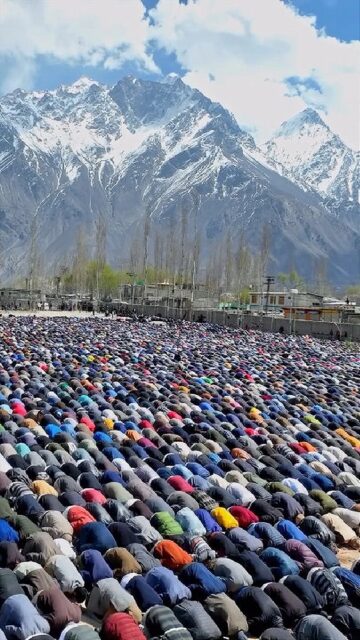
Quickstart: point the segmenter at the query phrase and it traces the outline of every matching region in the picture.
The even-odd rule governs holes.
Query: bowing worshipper
[[[26,640],[30,637],[39,634],[48,634],[50,631],[50,626],[48,622],[39,612],[32,602],[23,594],[16,594],[8,597],[3,603],[0,609],[0,628],[4,633],[8,640]]]
[[[296,640],[346,640],[346,636],[341,633],[328,619],[319,615],[313,614],[302,618],[294,630]]]
[[[118,542],[119,546],[127,546],[130,544],[139,542],[148,547],[152,546],[163,539],[163,537],[160,532],[156,530],[156,528],[152,526],[147,518],[142,515],[136,516],[129,519],[127,523],[115,523],[110,529],[118,540],[125,537],[124,527],[129,527],[130,531],[126,536],[126,540],[120,541],[123,543]],[[121,535],[119,535],[119,529],[122,529]],[[130,532],[132,533],[132,537],[130,537]]]
[[[358,608],[348,605],[344,605],[337,608],[331,618],[332,623],[344,636],[350,640],[357,640],[360,636],[360,612]]]
[[[84,580],[81,574],[77,569],[71,559],[63,555],[56,555],[51,557],[45,565],[45,569],[57,582],[60,588],[63,593],[81,603],[85,600],[87,593]]]
[[[313,586],[309,581],[298,575],[292,575],[288,576],[284,576],[279,582],[283,584],[291,591],[302,601],[306,608],[306,613],[309,614],[315,613],[316,614],[322,614],[325,606],[325,602],[323,597]]]
[[[294,636],[293,633],[286,629],[279,629],[275,627],[272,627],[263,632],[260,637],[260,640],[294,640]]]
[[[336,509],[331,513],[327,513],[322,516],[321,515],[321,519],[332,532],[335,536],[336,543],[339,545],[348,546],[355,549],[360,549],[360,541],[356,533],[340,516],[335,514]]]
[[[156,640],[170,640],[173,636],[177,640],[192,640],[190,633],[181,623],[170,608],[162,605],[156,605],[148,610],[144,617],[144,626],[147,636]]]
[[[339,579],[345,590],[352,605],[360,608],[360,576],[350,570],[340,566],[336,566],[331,569],[334,575]]]
[[[322,560],[317,557],[312,551],[307,544],[298,540],[288,539],[284,546],[284,550],[288,555],[291,558],[298,564],[300,571],[301,575],[306,575],[310,569],[316,567],[323,568],[324,566]]]
[[[151,552],[147,550],[145,546],[139,543],[133,543],[128,545],[127,549],[136,560],[139,564],[144,574],[151,570],[152,568],[156,567],[161,566],[161,561],[154,557],[154,556]]]
[[[81,610],[79,605],[69,600],[55,584],[52,588],[44,590],[38,592],[34,599],[37,608],[48,622],[50,627],[50,632],[54,637],[58,637],[63,629],[71,622],[79,622],[81,618]]]
[[[326,568],[330,568],[339,565],[339,561],[336,555],[333,550],[326,546],[316,538],[308,537],[305,543],[322,562]]]
[[[59,640],[100,640],[100,636],[93,626],[83,622],[78,623],[70,623],[64,628],[59,637]],[[38,640],[42,640],[40,637]]]
[[[146,637],[143,632],[135,621],[132,616],[126,613],[112,613],[104,619],[100,632],[100,636],[102,640],[146,640]]]
[[[140,624],[142,617],[141,612],[134,599],[126,590],[122,588],[118,581],[114,578],[107,578],[98,581],[92,588],[87,604],[87,609],[89,613],[100,618],[114,612],[127,612],[131,613],[136,621]]]
[[[26,559],[27,560],[39,563],[41,566],[45,566],[52,556],[59,554],[59,550],[54,541],[48,533],[41,531],[34,534],[29,538],[26,541],[23,547],[23,554]]]
[[[162,565],[174,571],[179,571],[183,567],[192,562],[193,557],[172,540],[163,540],[154,544],[153,550],[154,556],[161,561]]]
[[[279,580],[286,575],[296,575],[300,573],[300,569],[297,563],[286,553],[280,549],[272,547],[269,547],[260,553],[260,557],[267,565],[271,570],[276,580]]]
[[[17,565],[25,560],[16,542],[0,542],[0,568],[8,568],[13,570]]]
[[[307,578],[310,582],[323,598],[326,611],[331,614],[334,610],[340,606],[349,604],[349,600],[346,592],[339,578],[329,569],[324,569],[314,568],[309,571]]]
[[[96,522],[89,522],[81,527],[75,539],[75,545],[79,554],[88,549],[94,549],[104,553],[110,548],[116,547],[116,541],[104,523]]]
[[[21,586],[28,597],[32,600],[39,592],[43,590],[45,591],[52,588],[56,583],[50,575],[38,564],[38,568],[33,570],[28,571],[21,579]]]
[[[121,586],[129,592],[134,598],[140,610],[144,613],[151,607],[158,604],[163,604],[163,601],[161,597],[146,581],[144,577],[134,573],[130,573],[121,578]]]
[[[112,570],[105,560],[100,552],[96,550],[89,549],[83,552],[82,553],[79,558],[79,563],[80,573],[83,580],[83,583],[86,589],[90,589],[95,583],[102,579],[108,578],[112,578],[113,574]]]
[[[289,628],[293,628],[296,623],[307,614],[306,607],[300,598],[295,594],[283,583],[270,582],[262,586],[262,588],[267,595],[275,602],[281,612],[285,627]]]
[[[227,589],[227,584],[225,579],[216,575],[206,566],[200,562],[193,562],[183,567],[179,573],[179,577],[182,583],[187,586],[195,599],[203,602],[208,595],[221,593],[225,593]]]
[[[207,611],[206,611],[201,603],[194,600],[184,600],[175,606],[173,611],[178,620],[182,623],[183,627],[189,631],[193,640],[220,640],[222,637],[222,632]]]
[[[218,627],[219,627],[223,635],[231,640],[246,640],[246,633],[249,628],[246,617],[234,601],[226,593],[210,594],[204,601],[204,607]]]
[[[274,577],[271,569],[267,566],[255,552],[246,550],[246,549],[240,552],[238,561],[248,572],[251,576],[253,581],[254,586],[261,586],[266,583],[274,581]]]
[[[11,596],[15,595],[24,594],[24,592],[15,573],[11,569],[7,568],[2,568],[0,571],[0,606]]]
[[[268,627],[283,628],[284,624],[280,610],[273,600],[259,587],[250,586],[248,587],[243,587],[236,593],[235,600],[239,607],[246,617],[250,633],[255,636],[260,636]]]
[[[191,599],[191,592],[189,588],[183,584],[173,572],[165,567],[155,567],[148,572],[145,577],[146,581],[160,596],[166,606],[172,606],[184,599]]]
[[[73,528],[65,516],[59,512],[55,510],[49,510],[44,513],[40,518],[38,523],[41,530],[46,532],[50,534],[52,538],[63,538],[71,542],[73,535]]]

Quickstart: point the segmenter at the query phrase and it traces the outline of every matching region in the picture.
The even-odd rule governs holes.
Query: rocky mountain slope
[[[359,203],[360,173],[360,154],[353,151],[344,144],[339,137],[332,132],[315,110],[308,108],[282,124],[278,131],[264,146],[262,150],[266,157],[274,161],[282,174],[303,185],[307,185],[318,191],[320,195],[346,203]]]
[[[264,222],[272,228],[271,260],[274,273],[295,266],[309,275],[314,258],[328,256],[330,277],[341,281],[354,279],[360,268],[360,214],[354,203],[357,175],[349,159],[353,184],[346,193],[345,185],[350,183],[343,157],[341,173],[345,177],[329,191],[324,190],[325,170],[316,166],[311,173],[311,155],[309,151],[309,168],[298,163],[296,152],[290,153],[281,134],[260,151],[251,136],[240,128],[229,112],[177,78],[161,83],[126,77],[110,89],[86,78],[53,91],[28,93],[18,90],[0,99],[0,268],[5,282],[28,272],[29,250],[34,231],[44,265],[52,273],[73,253],[78,228],[85,228],[88,234],[87,249],[92,256],[96,223],[101,215],[107,227],[106,251],[108,259],[115,264],[128,257],[132,238],[141,233],[146,215],[150,214],[152,228],[168,232],[175,229],[183,202],[190,210],[189,243],[195,226],[199,229],[202,261],[230,228],[234,243],[241,232],[252,247],[256,249]],[[319,123],[321,137],[328,136],[331,149],[331,132]],[[192,209],[195,190],[197,213]],[[308,112],[298,118],[308,120]],[[326,155],[323,163],[330,164]]]

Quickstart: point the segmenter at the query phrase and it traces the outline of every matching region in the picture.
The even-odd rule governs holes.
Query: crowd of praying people
[[[110,318],[43,318],[31,316],[0,318],[0,640],[246,640],[360,640],[360,352],[342,343],[193,323],[120,322]],[[349,566],[341,560],[344,549],[354,558]]]

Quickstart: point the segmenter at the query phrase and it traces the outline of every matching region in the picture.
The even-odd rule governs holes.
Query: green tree
[[[249,304],[250,302],[250,289],[247,287],[246,287],[241,290],[239,298],[242,305],[243,304]]]
[[[303,279],[294,268],[288,273],[280,273],[277,275],[277,279],[280,284],[288,289],[295,288],[301,289],[305,287],[305,284]]]
[[[98,291],[100,298],[107,296],[117,296],[120,284],[125,280],[124,274],[114,269],[109,265],[105,263],[100,265],[96,260],[94,260],[87,263],[86,268],[86,280],[88,291],[93,294]]]
[[[120,285],[120,281],[119,272],[111,268],[108,264],[104,264],[102,268],[99,273],[99,287],[100,291],[103,296],[113,296],[118,294],[118,290]]]
[[[279,283],[283,286],[287,286],[288,280],[288,274],[286,273],[279,273],[277,277]]]
[[[346,288],[345,292],[347,296],[356,297],[360,297],[360,283],[358,284],[351,285]]]

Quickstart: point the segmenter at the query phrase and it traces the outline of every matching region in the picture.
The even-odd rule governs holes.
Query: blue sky
[[[353,147],[360,143],[356,110],[358,95],[358,77],[360,6],[358,0],[0,0],[0,94],[18,88],[38,90],[54,89],[61,84],[70,84],[84,74],[111,86],[124,75],[132,74],[144,78],[161,80],[168,74],[174,72],[232,111],[239,122],[262,140],[284,120],[309,105],[320,110],[333,128]]]
[[[301,14],[308,15],[314,15],[316,18],[316,24],[318,28],[324,28],[327,34],[335,37],[341,40],[348,41],[359,39],[360,33],[360,4],[359,0],[293,0],[287,3],[296,7]]]

